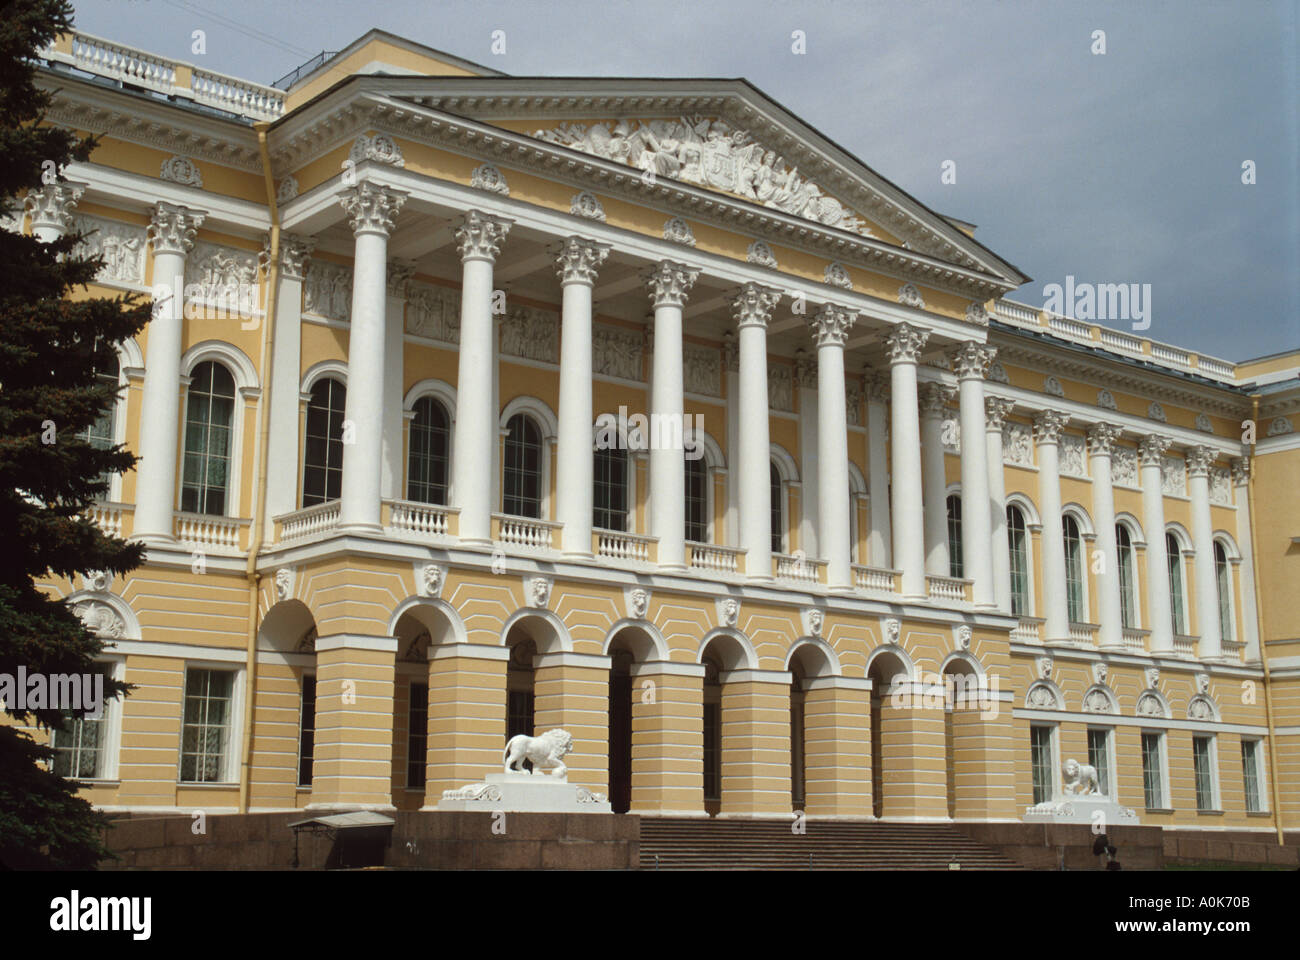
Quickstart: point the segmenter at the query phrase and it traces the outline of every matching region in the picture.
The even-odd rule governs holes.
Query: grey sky
[[[77,0],[77,26],[89,32],[244,78],[270,83],[322,49],[337,50],[375,26],[515,75],[743,76],[881,173],[940,212],[979,224],[976,237],[1035,279],[1013,297],[1041,305],[1044,285],[1072,275],[1080,282],[1152,284],[1152,326],[1144,335],[1236,361],[1300,347],[1300,232],[1297,53],[1300,0],[1038,3],[942,0],[903,2],[678,2],[643,0],[524,2],[400,0],[376,4],[327,0],[253,3],[241,0]],[[491,32],[506,30],[506,55],[492,55]],[[807,54],[791,53],[793,30],[807,33]],[[941,164],[955,161],[957,184],[940,183]],[[1240,182],[1245,159],[1256,162],[1257,184]],[[1093,55],[1091,34],[1106,31],[1106,55]],[[193,54],[191,33],[206,31],[206,55]]]

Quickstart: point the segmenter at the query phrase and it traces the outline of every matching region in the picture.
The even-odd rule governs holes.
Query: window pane
[[[1089,763],[1097,770],[1100,790],[1102,794],[1110,797],[1109,743],[1109,730],[1091,730],[1087,731],[1088,739]]]
[[[775,554],[784,552],[785,529],[783,487],[780,473],[775,463],[770,463],[771,537],[771,549]]]
[[[1214,546],[1214,552],[1218,601],[1219,605],[1219,618],[1222,638],[1226,641],[1233,641],[1231,605],[1231,581],[1229,567],[1224,549],[1221,543],[1216,542]]]
[[[1031,766],[1033,793],[1033,803],[1038,804],[1053,798],[1054,766],[1052,759],[1052,728],[1045,726],[1031,726]]]
[[[1007,511],[1007,525],[1009,544],[1011,576],[1011,598],[1013,615],[1022,616],[1027,615],[1029,610],[1028,551],[1025,520],[1022,511],[1014,506],[1008,506]]]
[[[298,781],[299,786],[310,786],[312,782],[314,753],[314,736],[316,701],[316,677],[306,674],[302,679],[302,690],[301,694]]]
[[[1115,529],[1118,555],[1118,569],[1121,597],[1121,614],[1122,626],[1126,628],[1136,628],[1136,609],[1134,579],[1134,563],[1132,543],[1127,527],[1122,524],[1117,524]]]
[[[1214,807],[1211,747],[1210,738],[1204,737],[1193,737],[1193,748],[1195,775],[1196,800],[1198,810],[1210,810]]]
[[[538,519],[541,515],[540,493],[541,489],[540,467],[542,462],[541,433],[529,417],[519,413],[509,420],[504,455],[503,512],[510,515]]]
[[[627,483],[628,459],[626,451],[619,449],[600,449],[593,452],[593,525],[599,528],[620,531],[627,530]]]
[[[407,787],[421,789],[425,786],[427,765],[427,726],[429,689],[427,683],[411,683],[408,720],[407,755]]]
[[[1183,593],[1181,550],[1177,538],[1172,534],[1166,534],[1166,548],[1168,560],[1172,629],[1176,635],[1186,635],[1186,614]]]
[[[1260,789],[1258,767],[1258,751],[1259,741],[1241,740],[1242,754],[1243,780],[1246,804],[1246,809],[1251,812],[1259,812],[1262,808],[1260,802]]]
[[[410,447],[408,469],[408,499],[425,503],[446,504],[450,444],[449,417],[443,404],[434,397],[422,397],[416,403],[414,408],[415,416],[410,427]]]
[[[704,543],[708,541],[707,494],[707,473],[703,457],[685,460],[685,540]]]
[[[306,507],[338,498],[340,490],[343,453],[343,424],[345,415],[346,389],[342,384],[330,377],[317,382],[312,389],[306,419],[302,505]]]
[[[1142,733],[1142,748],[1145,804],[1148,809],[1163,809],[1163,798],[1161,738],[1160,734]]]
[[[206,670],[191,670],[187,672],[181,763],[181,781],[216,782],[224,779],[231,712],[234,674],[228,671]]]
[[[1064,540],[1068,617],[1071,622],[1083,622],[1085,617],[1084,610],[1084,590],[1082,556],[1082,542],[1078,525],[1073,517],[1067,516],[1062,519]]]
[[[184,452],[182,474],[181,507],[186,511],[213,514],[224,514],[226,505],[231,449],[231,429],[235,404],[233,379],[224,366],[214,362],[204,362],[195,367],[187,396]]]
[[[963,578],[961,507],[961,498],[956,495],[946,497],[947,521],[947,534],[949,554],[949,575],[954,578]]]

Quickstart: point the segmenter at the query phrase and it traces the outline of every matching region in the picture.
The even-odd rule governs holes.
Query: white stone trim
[[[398,638],[391,636],[376,636],[341,633],[327,636],[318,636],[315,645],[317,653],[339,649],[368,650],[396,654],[399,647]]]

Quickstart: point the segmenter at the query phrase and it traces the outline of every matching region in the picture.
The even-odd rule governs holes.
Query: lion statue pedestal
[[[1101,793],[1097,770],[1070,757],[1062,765],[1062,788],[1057,798],[1027,807],[1023,820],[1027,822],[1075,823],[1086,824],[1099,823],[1103,829],[1109,825],[1135,825],[1140,822],[1133,809],[1121,806],[1113,799]]]
[[[573,750],[573,737],[566,731],[557,729],[532,737],[522,735],[511,738],[503,753],[503,772],[488,774],[482,782],[444,791],[437,810],[461,810],[556,813],[611,813],[611,807],[605,795],[567,781],[567,767],[562,759]],[[525,759],[533,764],[532,773],[522,768]]]

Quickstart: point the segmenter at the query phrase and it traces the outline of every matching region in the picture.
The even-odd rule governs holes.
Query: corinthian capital
[[[921,416],[928,418],[938,418],[943,416],[947,410],[951,395],[950,389],[939,382],[929,381],[921,384],[919,390]]]
[[[78,203],[86,188],[87,184],[76,182],[65,181],[43,185],[39,190],[30,191],[24,199],[24,211],[31,216],[33,230],[40,228],[52,228],[58,230],[61,234],[69,231],[71,211]]]
[[[1173,442],[1171,438],[1155,434],[1150,434],[1140,440],[1138,445],[1139,457],[1144,464],[1151,464],[1160,465],[1162,458]]]
[[[699,270],[680,263],[664,260],[657,264],[643,276],[650,289],[650,295],[654,306],[684,306],[689,292],[699,275]]]
[[[965,341],[948,353],[953,370],[960,379],[983,379],[985,372],[997,353],[996,349],[973,341]]]
[[[574,283],[594,284],[598,270],[609,254],[610,245],[578,236],[568,236],[556,250],[557,272],[563,284]]]
[[[846,341],[848,333],[857,318],[856,312],[834,304],[824,304],[813,318],[809,322],[809,326],[814,334],[818,347],[829,346],[843,346]]]
[[[766,327],[771,318],[772,311],[780,299],[781,294],[779,290],[754,283],[746,283],[732,301],[732,312],[739,328],[750,326]]]
[[[282,233],[280,239],[280,264],[282,276],[294,280],[302,281],[305,277],[308,262],[316,244],[316,239],[313,237]]]
[[[891,363],[915,363],[929,338],[929,332],[917,328],[905,322],[899,322],[885,340]]]
[[[370,233],[389,235],[394,227],[395,219],[407,199],[407,193],[362,180],[347,193],[340,197],[339,201],[348,215],[350,225],[355,235]]]
[[[1040,445],[1059,443],[1059,437],[1069,420],[1068,416],[1053,410],[1045,410],[1034,419],[1034,430],[1035,442]]]
[[[476,259],[494,261],[499,252],[501,244],[508,234],[514,221],[489,215],[477,210],[467,210],[455,232],[455,237],[462,261]]]
[[[1116,442],[1122,434],[1122,428],[1117,425],[1103,422],[1095,425],[1088,432],[1088,439],[1090,451],[1094,456],[1111,456]]]
[[[156,205],[147,233],[148,240],[152,245],[155,254],[173,254],[186,255],[193,246],[197,229],[202,224],[205,214],[185,207],[162,202]]]
[[[1199,445],[1193,447],[1189,450],[1186,458],[1189,477],[1208,477],[1210,468],[1216,458],[1216,452],[1208,446]]]
[[[1012,399],[992,396],[985,396],[985,410],[986,430],[990,432],[1001,432],[1005,419],[1011,412],[1016,402]]]

